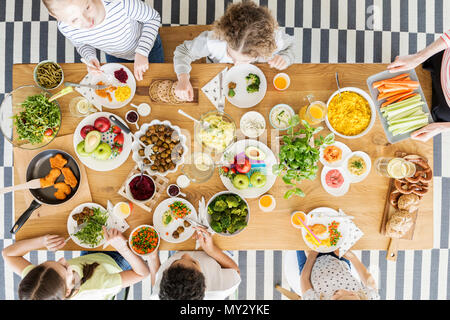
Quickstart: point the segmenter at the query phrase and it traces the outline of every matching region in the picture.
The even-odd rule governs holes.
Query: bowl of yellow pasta
[[[364,91],[358,88],[352,87],[346,87],[333,93],[330,97],[327,103],[327,114],[325,121],[328,128],[337,135],[344,138],[351,139],[360,138],[370,131],[376,119],[376,115],[375,106],[370,96]]]

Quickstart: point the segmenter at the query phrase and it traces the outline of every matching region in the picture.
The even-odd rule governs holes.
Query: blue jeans
[[[297,253],[297,258],[299,269],[299,273],[300,275],[306,262],[307,257],[306,256],[304,252],[305,251],[296,251]],[[339,258],[334,252],[329,252],[331,253],[319,253],[317,257],[317,258],[323,255],[331,255],[336,258],[342,261],[344,261],[348,264],[349,268],[351,268],[351,264],[350,263],[347,259],[343,258]]]
[[[114,259],[114,260],[119,266],[123,271],[130,270],[132,270],[132,268],[125,258],[115,251],[81,251],[81,256],[82,256],[95,253],[103,253],[110,256],[110,257]]]
[[[152,49],[149,54],[148,59],[149,63],[163,63],[164,61],[164,53],[161,39],[159,33],[156,38]],[[105,54],[107,63],[132,63],[133,61],[120,58],[107,54]]]

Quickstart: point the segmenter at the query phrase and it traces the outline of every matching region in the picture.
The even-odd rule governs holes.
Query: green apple
[[[99,160],[106,160],[111,156],[112,152],[112,150],[108,143],[104,142],[101,142],[98,146],[93,153],[94,157],[98,159]]]
[[[90,155],[90,153],[86,152],[85,149],[85,142],[84,140],[82,141],[77,145],[76,150],[79,156],[84,157],[86,157]]]
[[[266,183],[266,176],[260,172],[257,171],[252,174],[250,178],[250,182],[254,187],[259,188],[263,187]]]
[[[247,189],[249,185],[249,178],[244,174],[238,174],[233,178],[232,182],[235,188],[242,190],[243,189]]]

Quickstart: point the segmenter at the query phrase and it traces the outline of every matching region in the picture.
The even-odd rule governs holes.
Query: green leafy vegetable
[[[87,222],[84,228],[73,235],[78,238],[81,243],[91,245],[89,246],[96,247],[103,239],[103,231],[102,227],[106,226],[106,222],[108,218],[108,213],[98,208],[93,208],[93,215],[87,217]]]
[[[250,93],[258,92],[259,90],[260,83],[260,79],[258,75],[251,73],[246,76],[247,86],[247,92]]]
[[[287,199],[294,195],[304,197],[305,193],[296,185],[303,180],[314,180],[317,174],[318,168],[317,164],[319,160],[320,148],[323,145],[328,145],[334,143],[334,134],[332,133],[324,137],[320,136],[314,140],[314,135],[321,131],[323,127],[314,128],[309,125],[306,121],[302,120],[303,128],[298,131],[294,131],[294,128],[301,122],[297,114],[290,119],[289,123],[290,127],[287,131],[287,135],[284,136],[282,140],[284,144],[281,146],[279,156],[280,164],[272,166],[273,173],[281,177],[284,183],[292,187],[285,193],[284,198]]]
[[[56,134],[59,128],[61,120],[61,115],[59,107],[55,103],[49,102],[47,97],[43,94],[36,95],[30,96],[19,106],[24,109],[13,117],[16,131],[20,140],[27,140],[32,144],[37,144],[42,143],[44,139],[48,139]]]
[[[217,197],[210,204],[207,209],[208,213],[211,215],[211,220],[210,224],[212,229],[216,232],[221,233],[227,233],[232,234],[244,228],[247,224],[248,206],[238,195],[228,194],[224,194]]]

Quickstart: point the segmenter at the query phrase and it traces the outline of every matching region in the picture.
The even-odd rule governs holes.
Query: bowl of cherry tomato
[[[140,256],[148,256],[153,252],[158,249],[160,242],[160,238],[159,234],[156,229],[152,226],[148,225],[140,225],[134,229],[131,233],[129,237],[129,245],[133,252]]]

